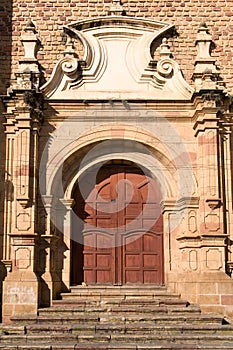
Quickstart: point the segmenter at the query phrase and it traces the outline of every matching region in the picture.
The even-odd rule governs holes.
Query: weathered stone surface
[[[28,349],[30,345],[32,349],[39,349],[42,341],[45,349],[50,345],[50,350],[61,349],[73,349],[86,350],[91,349],[102,350],[165,349],[212,349],[233,349],[232,343],[233,339],[233,327],[217,315],[202,315],[199,308],[186,304],[186,308],[182,307],[184,302],[179,297],[165,290],[158,289],[158,296],[154,288],[154,297],[149,300],[150,306],[150,312],[142,305],[135,310],[135,304],[139,303],[139,295],[143,295],[143,288],[134,289],[118,288],[118,294],[122,296],[119,306],[115,311],[114,318],[110,309],[106,309],[97,299],[98,309],[91,298],[87,298],[85,307],[75,304],[77,287],[75,292],[70,292],[70,298],[73,298],[73,307],[68,306],[71,299],[66,299],[64,294],[62,304],[39,310],[39,316],[29,322],[21,317],[12,317],[13,322],[22,325],[8,326],[2,328],[7,335],[2,335],[0,339],[0,349],[3,345],[7,350],[14,347],[15,342],[23,350]],[[95,291],[101,293],[101,298],[110,306],[113,299],[109,288],[99,288],[95,287]],[[128,292],[131,296],[130,300],[124,299]],[[163,302],[158,308],[157,298]],[[169,301],[166,309],[161,305]],[[123,316],[122,307],[126,308]],[[175,304],[177,312],[173,313]],[[98,310],[98,317],[94,316]]]

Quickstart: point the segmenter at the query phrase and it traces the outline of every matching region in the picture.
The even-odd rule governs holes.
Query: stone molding
[[[64,28],[68,36],[67,47],[62,58],[57,62],[50,79],[41,89],[46,96],[51,99],[144,99],[181,100],[190,100],[193,90],[184,79],[178,64],[171,57],[165,37],[161,47],[160,58],[157,62],[154,57],[153,45],[156,41],[160,42],[160,38],[174,27],[168,23],[123,16],[107,16],[84,20],[72,23]],[[84,57],[79,59],[70,41],[80,40],[84,48]]]

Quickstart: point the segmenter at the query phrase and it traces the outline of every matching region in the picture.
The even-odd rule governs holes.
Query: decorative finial
[[[199,27],[196,41],[196,45],[198,50],[197,58],[201,58],[206,59],[211,57],[210,52],[210,46],[212,42],[212,38],[211,34],[210,34],[207,26],[205,22],[201,23]]]
[[[111,15],[116,16],[120,16],[124,14],[123,6],[122,5],[120,0],[113,0],[112,5],[110,8],[109,13]]]
[[[196,89],[199,90],[202,88],[209,89],[215,89],[217,85],[218,74],[215,63],[216,59],[211,56],[211,51],[212,37],[208,29],[207,25],[203,21],[199,27],[196,42],[197,52],[197,56],[195,62],[195,67],[193,77],[194,82],[195,80]]]
[[[15,87],[17,88],[29,90],[34,89],[38,90],[39,86],[40,74],[39,64],[37,58],[37,46],[40,40],[37,38],[35,26],[31,20],[26,24],[26,25],[20,39],[22,43],[24,50],[24,57],[19,60],[19,65],[18,69],[16,73],[17,82]]]
[[[67,34],[66,48],[65,46],[64,56],[70,56],[74,57],[76,55],[74,46],[73,39],[68,35]]]
[[[35,27],[34,23],[30,20],[29,19],[28,23],[27,23],[25,28],[24,31],[27,32],[29,31],[30,33],[30,31],[34,33],[36,33]]]
[[[167,38],[163,38],[162,41],[162,43],[160,47],[160,56],[164,58],[170,58],[171,56],[170,45],[169,47]]]
[[[35,26],[32,21],[29,21],[26,26],[24,30],[25,34],[22,34],[21,39],[22,44],[23,44],[24,50],[25,56],[24,54],[24,59],[29,59],[37,61],[36,56],[36,48],[38,41],[36,34]]]
[[[205,22],[201,22],[199,28],[200,29],[197,31],[206,30],[208,31],[208,28],[206,23]]]

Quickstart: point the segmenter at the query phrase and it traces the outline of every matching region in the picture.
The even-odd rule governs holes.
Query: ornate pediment
[[[189,99],[194,91],[184,80],[178,64],[172,58],[165,38],[162,42],[159,61],[154,59],[153,47],[157,39],[164,36],[173,26],[168,23],[124,16],[115,16],[110,16],[88,19],[72,23],[65,27],[65,31],[68,36],[67,44],[64,56],[57,62],[50,79],[41,89],[47,97],[55,99],[150,99],[174,100]],[[76,52],[74,43],[75,39],[81,41],[84,49],[83,57],[79,58]]]

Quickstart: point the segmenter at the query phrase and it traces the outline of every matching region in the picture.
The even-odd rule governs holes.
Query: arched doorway
[[[163,284],[164,280],[163,265],[163,218],[160,204],[162,197],[159,185],[151,175],[131,162],[115,160],[104,165],[98,169],[93,169],[84,173],[75,187],[73,194],[76,203],[74,208],[75,216],[72,227],[72,253],[71,280],[72,284],[79,284],[83,282],[90,284],[109,284],[113,285],[130,284]]]

